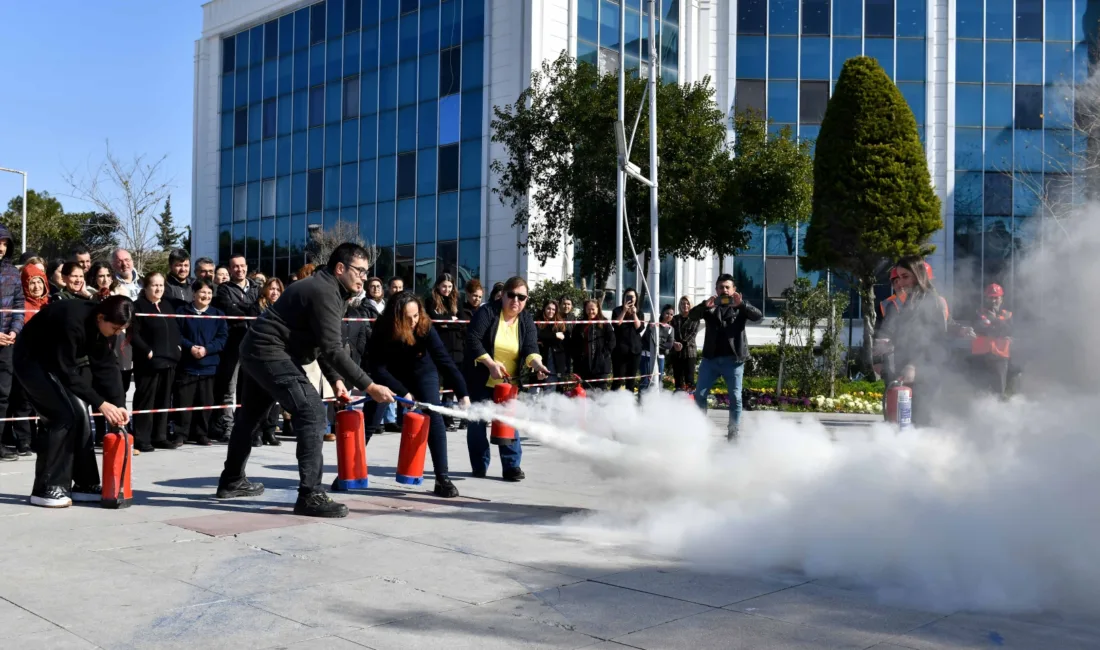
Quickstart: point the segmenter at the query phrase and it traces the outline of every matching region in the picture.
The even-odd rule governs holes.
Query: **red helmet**
[[[999,284],[993,283],[986,287],[985,292],[985,297],[990,298],[998,298],[1004,296],[1004,290]]]
[[[892,267],[894,268],[891,268],[889,277],[891,282],[896,279],[898,278],[899,273],[897,267]]]
[[[935,279],[932,267],[929,263],[925,261],[924,264],[926,274],[929,280]]]

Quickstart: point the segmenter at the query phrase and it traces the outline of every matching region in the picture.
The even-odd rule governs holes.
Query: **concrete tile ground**
[[[299,650],[402,649],[420,647],[480,650],[527,648],[612,650],[845,648],[887,650],[1100,649],[1100,617],[1051,612],[1017,616],[931,613],[881,605],[867,594],[834,581],[814,582],[792,575],[732,576],[709,574],[632,550],[588,543],[566,535],[557,525],[567,515],[603,507],[607,487],[580,463],[537,443],[525,445],[526,482],[515,484],[500,482],[498,458],[484,481],[468,476],[464,434],[458,433],[448,446],[462,500],[434,499],[427,487],[407,489],[394,482],[398,436],[378,436],[371,441],[371,490],[342,498],[353,510],[348,519],[319,521],[289,515],[297,480],[293,444],[255,450],[248,473],[269,487],[262,500],[220,503],[210,498],[226,452],[224,446],[163,451],[135,458],[135,507],[118,512],[83,506],[53,512],[26,506],[34,463],[23,460],[0,467],[0,647],[22,649],[157,648],[280,648]],[[335,473],[335,449],[327,444],[327,480]],[[724,412],[711,415],[723,425]]]

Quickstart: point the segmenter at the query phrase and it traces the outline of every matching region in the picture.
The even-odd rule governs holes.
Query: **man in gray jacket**
[[[736,290],[733,277],[728,274],[721,274],[716,280],[716,294],[690,310],[689,318],[696,321],[703,320],[706,324],[703,350],[697,385],[694,397],[697,405],[705,411],[710,390],[719,377],[723,377],[727,384],[730,401],[726,440],[733,441],[738,437],[742,405],[741,395],[744,364],[750,355],[745,328],[746,322],[759,322],[763,316],[757,308],[745,302]]]
[[[253,433],[276,401],[291,415],[297,439],[300,478],[299,493],[294,512],[300,515],[323,517],[344,517],[348,513],[346,506],[332,501],[322,489],[323,460],[322,453],[326,409],[315,387],[308,379],[303,367],[316,360],[339,401],[349,401],[348,384],[363,390],[378,403],[393,402],[393,392],[374,382],[351,358],[343,345],[342,323],[348,299],[362,291],[370,265],[367,251],[354,243],[343,243],[333,252],[326,266],[308,278],[291,284],[280,298],[259,317],[245,336],[240,347],[240,381],[241,407],[235,419],[224,470],[219,481],[216,498],[252,497],[264,493],[262,484],[249,482],[244,472],[251,450]]]

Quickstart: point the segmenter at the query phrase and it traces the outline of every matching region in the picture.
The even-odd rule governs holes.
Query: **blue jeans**
[[[704,358],[700,366],[696,390],[694,396],[697,405],[705,412],[707,408],[707,398],[711,389],[719,377],[724,377],[728,388],[730,400],[728,431],[733,432],[738,431],[742,408],[742,384],[744,369],[744,362],[736,360],[732,355],[710,358]]]
[[[643,355],[641,359],[639,371],[641,375],[640,390],[645,390],[649,388],[652,378],[652,357]],[[660,382],[664,375],[665,365],[665,357],[658,357],[658,382]]]
[[[486,472],[491,462],[491,445],[488,439],[487,423],[478,421],[469,421],[467,428],[467,440],[472,472]],[[522,450],[519,431],[517,430],[514,443],[507,445],[497,445],[502,466],[505,471],[520,468]],[[493,389],[483,385],[479,386],[475,385],[471,387],[471,402],[492,401]]]

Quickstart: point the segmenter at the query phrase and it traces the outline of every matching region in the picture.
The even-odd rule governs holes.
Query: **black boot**
[[[262,438],[262,444],[272,446],[280,446],[282,443],[276,436],[274,431],[264,431]]]
[[[294,514],[306,516],[325,518],[342,518],[347,516],[349,510],[345,505],[335,502],[322,491],[317,491],[307,496],[299,496],[294,508]]]
[[[436,495],[443,498],[451,498],[458,497],[459,493],[457,489],[451,481],[446,475],[438,475],[436,478],[433,492]]]
[[[242,478],[234,482],[224,485],[219,485],[216,493],[215,498],[220,499],[224,499],[244,497],[254,497],[264,494],[264,487],[262,483],[252,483],[246,478]]]

